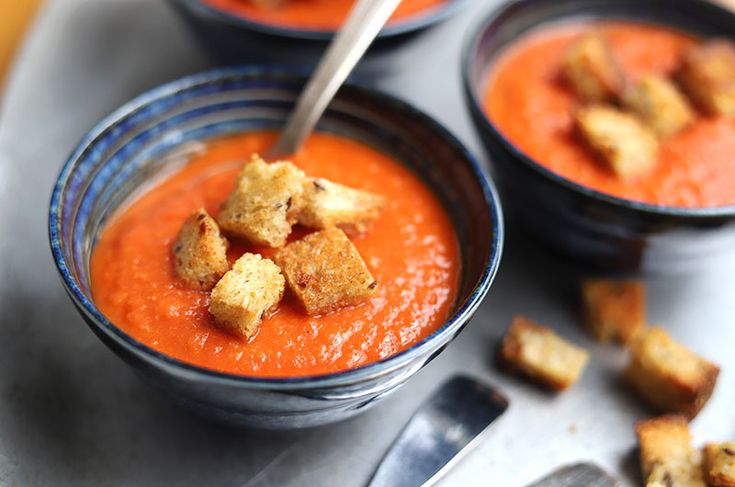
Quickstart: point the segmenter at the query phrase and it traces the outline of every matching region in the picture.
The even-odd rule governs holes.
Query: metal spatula
[[[563,467],[557,470],[540,480],[527,486],[528,487],[615,487],[620,485],[618,481],[609,475],[602,469],[594,465],[587,463],[581,463]]]
[[[457,376],[444,383],[414,414],[386,455],[376,471],[369,487],[411,487],[432,485],[471,449],[480,434],[508,408],[508,400],[491,388],[469,377]]]

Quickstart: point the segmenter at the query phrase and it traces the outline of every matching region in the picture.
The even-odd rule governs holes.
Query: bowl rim
[[[319,41],[330,41],[337,31],[329,29],[313,29],[299,28],[262,22],[238,15],[228,10],[214,6],[202,0],[173,0],[192,8],[197,9],[231,26],[263,34],[292,39]],[[383,39],[397,37],[420,30],[447,19],[456,13],[463,7],[469,4],[471,0],[448,0],[442,5],[430,8],[425,11],[420,11],[401,20],[387,24],[380,32],[376,38]]]
[[[470,151],[442,124],[427,114],[404,101],[378,90],[357,84],[346,84],[345,87],[377,100],[392,109],[405,111],[439,135],[461,155],[479,185],[491,223],[490,251],[478,282],[466,298],[458,303],[442,326],[414,345],[387,358],[344,371],[296,377],[259,377],[223,372],[191,364],[162,353],[130,336],[106,318],[90,299],[86,297],[69,269],[60,232],[62,206],[61,197],[78,161],[109,128],[141,108],[164,100],[169,96],[198,85],[222,82],[231,77],[283,77],[303,82],[307,77],[291,68],[257,65],[246,65],[215,69],[183,77],[151,89],[128,101],[104,118],[82,137],[62,167],[55,181],[49,205],[48,228],[51,252],[66,291],[93,331],[100,332],[144,360],[178,375],[225,384],[262,389],[289,390],[352,384],[389,373],[406,365],[418,357],[444,346],[466,325],[482,302],[497,274],[502,256],[504,239],[504,223],[501,203],[495,186]]]
[[[482,126],[478,129],[487,131],[518,161],[545,179],[577,194],[616,207],[653,216],[663,216],[693,219],[702,219],[731,217],[735,216],[735,204],[712,207],[684,207],[660,205],[618,197],[592,188],[576,182],[549,169],[526,154],[508,139],[503,134],[490,119],[483,108],[477,92],[480,88],[474,85],[471,74],[477,64],[476,59],[481,39],[493,25],[512,10],[521,9],[527,4],[535,4],[540,0],[512,0],[489,11],[470,29],[462,47],[461,64],[462,82],[466,100],[470,107],[477,125],[479,119]],[[717,14],[729,17],[735,26],[735,13],[707,0],[681,0],[687,1],[704,9],[710,9]],[[581,11],[569,16],[570,19],[578,16],[583,19],[590,19]],[[495,60],[482,67],[486,75]],[[515,44],[525,33],[510,40],[508,45]],[[543,28],[547,21],[543,21],[536,25],[533,29]],[[666,27],[665,21],[658,24],[644,20],[643,22]]]

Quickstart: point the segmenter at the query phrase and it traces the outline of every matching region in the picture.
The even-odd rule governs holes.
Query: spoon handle
[[[336,35],[298,99],[294,110],[275,144],[267,154],[268,158],[276,158],[296,153],[313,129],[334,95],[402,0],[358,0],[342,29]]]

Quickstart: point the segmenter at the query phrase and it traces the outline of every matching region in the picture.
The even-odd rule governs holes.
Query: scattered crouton
[[[696,105],[707,114],[735,117],[735,44],[725,40],[713,40],[693,47],[684,54],[681,67],[677,75],[678,80],[684,90]]]
[[[512,371],[518,372],[552,389],[563,390],[569,387],[577,381],[588,361],[589,357],[588,352],[570,343],[558,336],[549,328],[539,325],[524,317],[516,316],[513,321],[503,340],[500,353],[500,365]]]
[[[285,289],[285,281],[278,268],[271,260],[263,258],[258,254],[245,253],[234,264],[231,270],[227,272],[212,290],[209,311],[214,318],[216,325],[228,332],[247,338],[251,337],[257,330],[260,323],[268,314],[274,310],[281,299]]]
[[[704,406],[713,392],[720,369],[710,362],[696,355],[680,344],[676,342],[661,328],[652,328],[640,332],[630,344],[630,361],[624,374],[626,379],[643,399],[657,411],[667,413],[680,413],[691,419],[695,417]]]
[[[650,75],[644,77],[635,85],[626,90],[622,96],[622,100],[625,107],[633,112],[659,136],[664,137],[672,135],[680,131],[692,123],[694,119],[694,113],[685,97],[673,83],[666,79],[655,75]]]
[[[204,209],[198,209],[189,216],[183,224],[173,245],[174,267],[177,277],[188,287],[201,290],[210,290],[228,269],[228,263],[226,254],[228,243],[226,239],[220,235],[220,231],[214,219],[210,217]]]
[[[619,68],[604,37],[598,33],[592,33],[582,37],[569,48],[562,59],[562,75],[569,86],[583,102],[592,103],[612,102],[619,96],[623,86],[623,77]]]
[[[310,179],[304,191],[304,205],[298,216],[298,222],[308,227],[322,229],[334,226],[338,226],[349,233],[361,233],[365,231],[367,223],[377,218],[384,204],[384,200],[382,196],[341,185],[322,178]]]
[[[302,171],[289,162],[267,163],[255,154],[249,163],[246,163],[236,179],[234,188],[222,206],[218,221],[223,231],[229,234],[247,239],[254,244],[272,247],[280,247],[284,245],[303,203],[303,193],[306,177]]]
[[[306,310],[309,315],[323,314],[345,306],[356,304],[373,294],[377,284],[357,250],[342,230],[332,227],[309,235],[298,241],[290,243],[275,255],[275,261],[282,269],[290,288]]]
[[[645,299],[645,287],[641,281],[619,281],[600,279],[590,279],[582,282],[582,300],[585,323],[588,329],[598,341],[605,342],[613,340],[622,343],[629,343],[632,339],[645,325],[646,320]]]
[[[686,416],[670,415],[637,422],[635,428],[640,447],[640,455],[641,465],[646,487],[706,487],[703,477],[701,452],[691,447],[691,437]]]
[[[718,444],[710,443],[705,445],[704,450],[704,471],[708,486],[713,487],[735,487],[735,442],[727,442]]]
[[[594,152],[607,163],[620,179],[627,180],[633,179],[652,169],[657,162],[658,142],[654,133],[634,116],[607,105],[592,105],[578,109],[576,113],[576,122],[579,133]]]

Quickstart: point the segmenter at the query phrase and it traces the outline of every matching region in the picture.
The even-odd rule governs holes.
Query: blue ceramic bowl
[[[158,177],[179,167],[198,142],[214,137],[260,129],[281,127],[306,79],[284,71],[251,67],[212,71],[180,79],[142,95],[118,109],[84,137],[61,171],[51,197],[49,227],[52,254],[66,289],[83,318],[104,343],[136,369],[144,379],[171,395],[177,402],[194,411],[229,423],[268,428],[296,428],[333,422],[354,415],[399,386],[433,358],[464,328],[488,291],[500,263],[503,235],[502,215],[495,190],[468,151],[451,134],[432,119],[399,100],[365,88],[344,86],[318,125],[318,130],[341,134],[364,142],[390,154],[417,173],[441,198],[454,223],[462,251],[461,278],[457,300],[447,321],[431,336],[393,357],[349,371],[319,376],[284,379],[268,379],[226,374],[193,366],[164,355],[133,339],[110,322],[96,307],[90,291],[89,262],[99,232],[119,207]]]
[[[499,53],[528,31],[546,23],[578,19],[625,19],[662,25],[706,36],[732,37],[735,30],[735,14],[704,0],[681,0],[673,3],[668,0],[519,0],[507,4],[490,14],[469,37],[464,49],[462,67],[466,99],[476,127],[491,158],[494,173],[511,221],[517,220],[541,241],[586,269],[618,273],[658,274],[697,269],[735,248],[735,206],[712,208],[675,208],[635,202],[608,195],[578,184],[550,171],[525,155],[502,135],[498,129],[485,115],[481,105],[487,73]]]
[[[213,41],[217,44],[222,44],[215,41],[227,36],[232,43],[238,37],[231,34],[240,32],[244,34],[255,33],[295,40],[304,40],[321,42],[330,41],[335,32],[330,30],[302,29],[259,22],[211,5],[201,0],[171,0],[174,6],[205,40]],[[448,0],[444,5],[421,12],[413,16],[390,23],[381,30],[378,39],[396,38],[420,31],[448,18],[455,13],[464,5],[468,4],[470,0]]]

